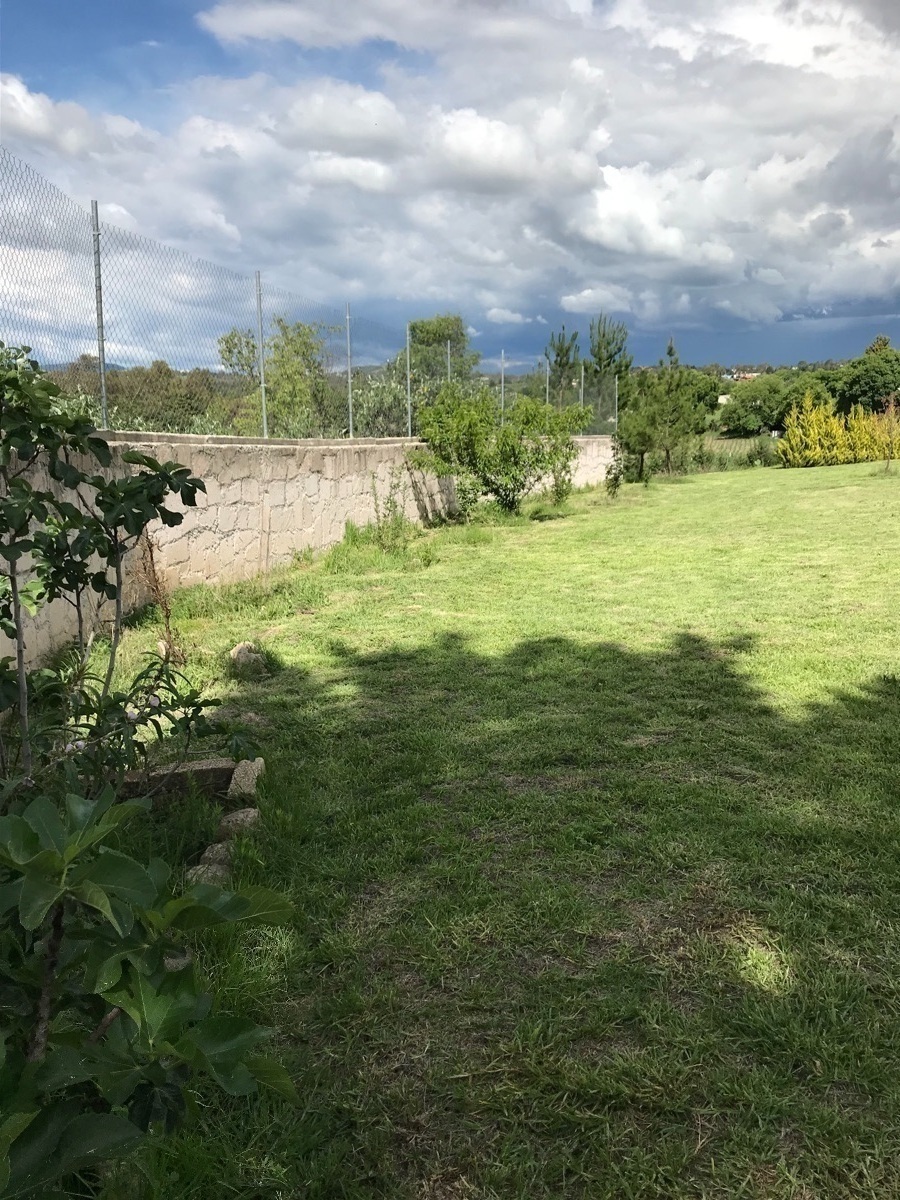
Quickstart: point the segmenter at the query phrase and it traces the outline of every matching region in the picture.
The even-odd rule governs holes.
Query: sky
[[[410,317],[461,311],[485,360],[534,361],[554,329],[582,330],[601,310],[627,323],[638,362],[656,361],[673,335],[685,361],[781,363],[858,355],[879,331],[900,342],[900,2],[893,0],[483,0],[93,0],[5,0],[0,18],[0,141],[82,205],[96,197],[104,220],[240,272],[262,271],[267,281],[325,305],[344,306],[400,332]]]

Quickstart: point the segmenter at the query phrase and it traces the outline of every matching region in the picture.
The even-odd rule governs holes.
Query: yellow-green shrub
[[[886,415],[868,412],[860,406],[855,406],[847,417],[838,416],[827,407],[816,402],[812,394],[807,392],[800,404],[792,409],[785,420],[785,432],[778,444],[778,452],[784,467],[806,467],[882,460],[889,457],[891,436]]]
[[[876,461],[885,457],[887,450],[881,418],[865,409],[860,405],[855,405],[846,420],[849,457],[849,462],[859,462]]]

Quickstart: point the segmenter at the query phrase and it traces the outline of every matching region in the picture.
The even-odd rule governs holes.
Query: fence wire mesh
[[[259,437],[264,432],[262,383],[265,379],[266,432],[273,437],[324,437],[355,436],[398,436],[407,434],[404,358],[402,414],[385,382],[388,374],[397,375],[397,353],[405,343],[405,333],[317,303],[262,281],[257,305],[257,280],[106,222],[99,222],[96,240],[90,214],[4,148],[0,148],[0,337],[8,344],[26,345],[69,395],[98,422],[120,429]],[[104,336],[106,419],[103,411],[95,277],[99,258]]]
[[[299,296],[255,276],[236,272],[107,222],[92,223],[91,214],[4,148],[0,146],[0,339],[11,345],[27,345],[72,400],[98,424],[127,430],[288,438],[329,437],[397,437],[415,433],[415,400],[432,392],[445,378],[470,377],[478,357],[453,343],[416,343],[414,321],[412,369],[407,377],[407,332]],[[617,413],[615,380],[586,373],[583,398],[594,414],[589,433],[614,433]],[[545,395],[544,367],[507,380],[508,394]],[[583,394],[576,376],[554,387],[553,404],[574,402]],[[102,299],[103,341],[98,336],[98,290]],[[482,378],[500,388],[500,379],[482,367]]]

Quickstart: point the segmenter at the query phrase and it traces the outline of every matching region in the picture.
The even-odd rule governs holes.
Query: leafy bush
[[[613,438],[613,456],[605,471],[605,489],[610,499],[616,499],[625,480],[626,470],[625,458],[621,441],[617,436]]]
[[[520,396],[502,412],[494,392],[486,386],[474,387],[453,381],[442,386],[433,400],[419,407],[419,430],[429,445],[428,453],[416,456],[418,464],[440,475],[454,477],[462,516],[471,514],[474,496],[492,496],[506,512],[517,513],[524,498],[548,477],[554,499],[560,503],[571,491],[573,470],[578,453],[572,436],[590,421],[590,411],[577,405],[557,409],[528,396]]]
[[[845,464],[857,462],[891,460],[896,454],[897,445],[895,407],[889,404],[886,413],[867,412],[861,405],[855,405],[846,417],[816,403],[812,393],[807,393],[800,404],[790,411],[785,424],[785,432],[778,444],[778,453],[783,464],[788,467],[802,467]]]
[[[217,1014],[182,943],[183,935],[226,922],[276,923],[290,918],[290,906],[262,888],[234,894],[201,884],[176,897],[170,887],[171,868],[158,858],[143,864],[115,847],[117,832],[149,807],[149,799],[118,801],[117,788],[127,770],[146,760],[148,739],[174,736],[184,749],[193,737],[214,731],[204,702],[164,657],[153,659],[125,688],[114,687],[116,652],[122,629],[123,562],[154,519],[175,526],[183,517],[166,505],[173,496],[190,506],[204,486],[186,468],[135,454],[124,456],[139,471],[122,478],[109,478],[110,448],[83,416],[61,414],[58,391],[21,349],[0,348],[0,628],[15,644],[15,657],[0,662],[0,1096],[0,1191],[11,1197],[61,1196],[66,1176],[133,1148],[147,1130],[171,1130],[191,1105],[190,1083],[205,1074],[231,1095],[248,1095],[262,1082],[289,1096],[292,1086],[281,1066],[257,1055],[266,1031],[249,1021]],[[58,669],[26,668],[25,641],[30,617],[55,598],[74,608],[79,628],[78,646]],[[97,603],[115,606],[107,668],[99,678],[89,672],[90,626]]]
[[[376,543],[384,553],[393,553],[404,550],[416,534],[415,526],[407,517],[405,511],[406,491],[403,478],[403,467],[391,466],[387,489],[383,496],[379,493],[376,476],[372,473],[372,490],[375,515],[374,534]]]

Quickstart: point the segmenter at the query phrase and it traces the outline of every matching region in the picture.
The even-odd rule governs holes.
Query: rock
[[[165,970],[169,972],[175,972],[183,969],[191,963],[192,959],[191,952],[187,949],[183,949],[165,956],[163,962]]]
[[[170,765],[156,769],[150,772],[140,771],[129,772],[126,776],[120,793],[123,800],[152,794],[155,806],[172,800],[185,798],[195,792],[210,797],[222,796],[227,793],[234,771],[234,761],[223,757]]]
[[[230,658],[235,667],[245,670],[265,670],[266,662],[264,657],[251,642],[241,642],[230,651]]]
[[[265,769],[265,764],[263,758],[257,758],[252,760],[242,760],[236,764],[227,795],[229,799],[255,799],[257,792],[257,784]]]
[[[225,814],[220,821],[216,837],[219,842],[228,840],[252,830],[259,819],[259,809],[247,807]]]
[[[201,865],[214,865],[229,866],[231,862],[231,846],[226,842],[222,842],[211,845],[207,848],[201,856],[200,861]]]
[[[222,887],[227,886],[231,878],[231,873],[228,867],[222,864],[206,864],[202,863],[189,869],[186,873],[186,879],[189,884],[207,884]]]

